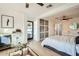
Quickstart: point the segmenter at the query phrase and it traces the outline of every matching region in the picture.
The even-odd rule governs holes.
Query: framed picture
[[[12,16],[5,15],[1,15],[1,27],[4,28],[14,28],[14,17]]]

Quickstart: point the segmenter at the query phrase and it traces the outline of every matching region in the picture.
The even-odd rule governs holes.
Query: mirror
[[[78,29],[78,25],[75,21],[74,23],[73,23],[68,27],[72,30],[77,30]]]

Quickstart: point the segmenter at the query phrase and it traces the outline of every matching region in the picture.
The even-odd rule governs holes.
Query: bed
[[[76,44],[76,53],[77,51],[76,55],[79,56],[79,44]]]
[[[73,36],[61,35],[63,36],[53,36],[49,37],[42,41],[41,45],[44,47],[50,47],[55,49],[53,50],[59,51],[59,53],[65,53],[65,55],[77,56],[76,55],[76,53],[79,53],[79,44],[75,44],[75,37]]]

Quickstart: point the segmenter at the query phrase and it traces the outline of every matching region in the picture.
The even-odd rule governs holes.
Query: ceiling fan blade
[[[50,5],[46,6],[48,8],[52,7],[54,5],[48,4]]]
[[[69,17],[63,16],[63,19],[61,20],[68,20],[73,18]]]
[[[37,3],[38,5],[43,6],[45,4],[41,3]]]

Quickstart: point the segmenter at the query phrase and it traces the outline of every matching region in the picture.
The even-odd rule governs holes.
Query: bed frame
[[[64,52],[60,51],[59,51],[56,49],[52,47],[45,45],[43,46],[59,54],[63,56],[72,56]]]

